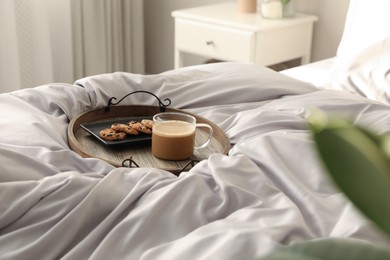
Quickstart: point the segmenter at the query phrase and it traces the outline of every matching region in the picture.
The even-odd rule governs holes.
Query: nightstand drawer
[[[181,51],[190,52],[195,54],[202,55],[218,59],[236,61],[249,61],[253,56],[255,36],[253,32],[246,32],[241,30],[229,29],[225,27],[210,25],[189,21],[185,21],[180,19],[176,19],[175,26],[175,47]]]

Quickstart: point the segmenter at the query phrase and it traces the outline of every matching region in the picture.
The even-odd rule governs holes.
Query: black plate
[[[139,133],[139,135],[127,135],[126,139],[115,141],[109,141],[102,139],[99,135],[100,131],[106,128],[110,128],[112,124],[117,123],[127,123],[131,121],[136,121],[140,122],[143,119],[152,119],[152,116],[145,116],[141,117],[132,117],[116,119],[109,120],[105,121],[88,123],[86,123],[79,125],[93,136],[103,143],[108,146],[114,146],[127,144],[131,144],[150,143],[151,141],[151,135],[149,134]]]

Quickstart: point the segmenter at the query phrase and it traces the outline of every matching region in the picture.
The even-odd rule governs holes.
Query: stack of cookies
[[[102,130],[99,132],[99,136],[103,139],[109,141],[119,141],[124,139],[129,135],[137,135],[140,133],[149,134],[149,136],[152,132],[153,125],[153,121],[148,119],[144,119],[139,122],[137,121],[131,121],[128,123],[115,123],[111,125],[111,128],[107,128]]]

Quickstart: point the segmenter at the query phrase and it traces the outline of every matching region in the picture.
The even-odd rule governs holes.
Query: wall
[[[174,21],[171,15],[172,10],[222,2],[227,2],[224,0],[144,0],[145,36],[145,54],[146,72],[150,74],[158,73],[172,69],[174,62]],[[313,38],[312,61],[316,61],[322,59],[335,56],[339,42],[341,38],[348,6],[350,0],[296,0],[296,10],[315,14],[319,17],[319,21],[315,24]],[[197,62],[196,57],[188,57],[189,60]]]
[[[315,61],[335,56],[336,54],[337,48],[342,36],[346,15],[350,0],[297,0],[297,10],[315,14],[319,17],[319,21],[315,25],[313,38],[312,57],[312,61]]]

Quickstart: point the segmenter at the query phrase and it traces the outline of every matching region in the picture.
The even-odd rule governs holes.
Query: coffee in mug
[[[194,149],[198,149],[207,146],[211,139],[213,134],[213,130],[211,126],[207,124],[196,123],[196,118],[189,114],[174,112],[165,112],[154,115],[153,120],[152,143],[152,154],[158,158],[168,160],[182,160],[190,158],[194,154]],[[208,128],[209,132],[209,138],[201,145],[195,147],[195,142],[196,128],[201,127]]]

